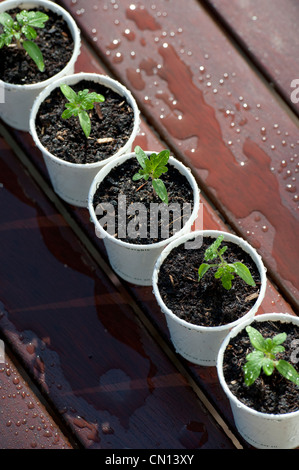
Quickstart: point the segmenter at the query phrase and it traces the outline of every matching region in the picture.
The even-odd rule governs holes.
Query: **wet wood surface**
[[[81,448],[175,448],[182,449],[247,447],[236,431],[228,402],[219,385],[215,368],[194,366],[178,357],[173,352],[164,318],[156,304],[151,288],[135,286],[119,280],[110,270],[102,242],[96,237],[87,210],[68,206],[53,194],[42,158],[28,134],[4,127],[1,142],[1,210],[0,233],[2,245],[0,272],[0,331],[51,409],[65,427],[63,431]],[[298,314],[298,277],[295,272],[297,229],[296,194],[286,189],[286,184],[294,184],[298,130],[288,115],[272,97],[269,90],[252,71],[207,14],[197,2],[190,2],[190,10],[182,12],[179,1],[144,4],[124,1],[86,2],[75,0],[62,2],[74,16],[86,37],[75,71],[107,73],[125,83],[137,99],[143,114],[141,128],[135,142],[145,149],[158,150],[168,145],[180,159],[191,167],[201,185],[203,208],[203,228],[235,230],[260,250],[268,267],[268,282],[266,295],[259,312],[281,312]],[[22,435],[17,442],[9,427],[2,426],[6,446],[22,447]],[[186,24],[192,20],[201,29],[192,34]],[[40,437],[39,446],[53,445],[47,437]],[[61,437],[59,446],[69,446],[67,437]],[[238,440],[233,442],[226,426],[230,428]],[[247,93],[241,79],[246,75]],[[228,182],[231,192],[225,194]],[[24,438],[24,446],[32,442]],[[287,143],[278,145],[280,139]]]
[[[0,277],[2,281],[0,327],[10,346],[20,358],[43,393],[80,444],[87,448],[181,448],[188,447],[233,448],[231,441],[216,425],[213,418],[206,413],[194,391],[185,378],[173,365],[136,316],[127,298],[120,294],[105,272],[101,270],[83,247],[68,223],[43,194],[2,139],[1,144],[1,177],[5,183],[1,190],[1,214],[5,214],[5,221],[1,225],[1,242],[5,249],[1,255]]]
[[[250,56],[253,62],[266,77],[295,113],[299,115],[299,91],[298,57],[299,39],[298,35],[299,15],[299,3],[291,0],[273,0],[269,1],[263,0],[242,1],[238,0],[204,0],[204,4],[211,8],[214,15],[220,18],[221,22],[229,29],[229,33],[244,49],[244,54]]]
[[[98,4],[81,1],[63,0],[62,4],[72,13],[92,46],[116,77],[131,89],[143,113],[172,150],[176,156],[193,168],[203,190],[234,229],[252,243],[262,255],[273,278],[288,297],[299,308],[299,284],[297,272],[298,197],[297,177],[299,137],[298,127],[265,84],[202,6],[195,0],[189,1],[187,10],[184,2],[176,0],[167,3],[161,0],[147,4],[124,1]]]

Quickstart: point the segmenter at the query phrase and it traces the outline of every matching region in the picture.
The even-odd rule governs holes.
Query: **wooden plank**
[[[294,89],[299,87],[298,52],[299,44],[298,35],[299,13],[299,3],[292,0],[270,0],[253,0],[249,1],[231,0],[204,0],[204,2],[221,21],[258,67],[295,112],[299,115],[299,93]],[[298,81],[291,86],[294,79]]]
[[[208,368],[196,366],[185,362],[187,369],[191,371],[195,381],[200,387],[209,397],[216,409],[218,410],[225,416],[232,427],[234,426],[227,400],[223,393],[219,384],[215,368]],[[141,310],[146,314],[150,321],[159,331],[163,338],[169,342],[169,336],[165,320],[158,307],[152,292],[151,288],[136,286],[127,284],[126,288]],[[87,236],[94,243],[102,257],[106,257],[106,253],[102,241],[95,236],[94,227],[90,222],[88,212],[84,209],[72,207],[68,206],[68,210]],[[273,312],[282,312],[294,314],[290,306],[278,292],[269,281],[265,298],[258,313]],[[140,132],[136,139],[135,144],[142,145],[143,148],[149,150],[156,150],[164,148],[162,142],[147,124],[142,120]],[[44,178],[47,178],[47,172],[40,156],[40,152],[34,147],[32,140],[27,134],[15,132],[14,135],[20,143],[22,147],[42,173]],[[202,197],[203,209],[203,228],[208,229],[221,229],[229,231],[229,229],[223,222],[204,197]],[[90,50],[83,44],[82,53],[77,64],[76,69],[78,72],[82,70],[93,72],[103,73],[104,71],[99,61],[94,60],[94,57]]]
[[[160,0],[150,5],[109,2],[101,5],[95,5],[78,0],[63,0],[63,5],[68,8],[95,49],[116,77],[131,89],[146,117],[178,157],[193,168],[203,189],[229,224],[261,252],[271,276],[297,310],[299,305],[299,282],[297,274],[298,256],[297,244],[298,222],[298,189],[297,185],[299,133],[297,125],[280,106],[276,99],[202,7],[195,1],[189,1],[187,10],[184,3],[177,0],[167,3]]]
[[[5,250],[1,251],[0,275],[1,281],[0,330],[13,351],[22,361],[49,401],[85,448],[234,448],[232,442],[206,411],[185,377],[176,369],[135,315],[127,299],[120,294],[107,276],[90,257],[64,218],[46,198],[16,158],[8,144],[0,139],[1,211],[0,240]]]
[[[52,418],[41,401],[32,390],[31,385],[24,378],[9,357],[7,351],[7,346],[4,342],[4,362],[0,361],[0,396],[1,400],[0,415],[0,445],[1,449],[72,449],[72,446]]]

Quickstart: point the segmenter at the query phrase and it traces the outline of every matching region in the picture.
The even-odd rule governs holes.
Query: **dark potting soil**
[[[94,208],[103,207],[103,203],[110,203],[115,209],[115,237],[132,244],[145,244],[156,243],[169,237],[182,228],[190,216],[193,209],[193,191],[187,179],[172,165],[168,165],[168,172],[163,174],[161,178],[166,186],[168,197],[168,208],[175,207],[180,211],[165,210],[169,217],[159,210],[157,216],[154,210],[162,206],[167,207],[154,192],[150,180],[146,182],[142,179],[134,182],[131,177],[141,169],[136,159],[130,159],[114,168],[98,187],[95,193],[93,202]],[[125,208],[126,220],[124,223],[119,201],[119,196],[125,196]],[[136,205],[132,205],[140,202],[143,206],[139,211]],[[101,224],[112,235],[107,224]],[[99,220],[105,216],[105,210],[98,218]],[[124,234],[124,225],[126,229]]]
[[[54,89],[40,107],[36,119],[36,131],[41,142],[48,151],[59,158],[74,163],[92,163],[103,160],[111,156],[124,146],[133,131],[134,121],[134,113],[131,107],[124,98],[109,88],[88,80],[82,80],[78,83],[70,87],[77,92],[84,89],[101,94],[105,97],[105,101],[94,105],[94,109],[88,111],[91,119],[91,133],[87,139],[80,126],[78,117],[72,117],[68,119],[62,119],[61,116],[65,108],[66,99],[59,88]]]
[[[60,72],[68,64],[73,52],[73,39],[67,24],[63,18],[50,10],[44,9],[32,9],[29,11],[40,11],[48,15],[49,19],[45,24],[45,28],[35,28],[38,35],[34,42],[38,45],[42,52],[46,69],[41,73],[34,62],[23,48],[19,49],[11,46],[0,49],[0,79],[7,83],[14,84],[31,84],[40,82],[46,80]],[[22,10],[18,8],[6,11],[13,17]],[[3,27],[0,24],[0,35],[3,31]]]
[[[233,394],[242,402],[249,407],[261,412],[266,413],[280,414],[292,412],[299,410],[299,388],[292,382],[286,379],[275,369],[272,375],[268,376],[262,372],[257,380],[250,386],[246,386],[244,382],[244,375],[242,367],[244,367],[246,355],[253,351],[247,332],[243,329],[236,337],[231,339],[224,355],[223,367],[223,371],[226,383]],[[285,348],[284,352],[277,355],[277,359],[283,359],[291,363],[299,373],[298,362],[299,358],[296,354],[296,348],[298,344],[299,332],[299,327],[295,325],[278,321],[266,321],[264,322],[254,322],[250,325],[259,330],[264,337],[272,337],[277,334],[285,332],[288,335],[286,341],[282,344]]]
[[[198,281],[198,269],[204,260],[204,254],[207,248],[216,240],[210,237],[203,237],[201,247],[191,249],[183,244],[173,249],[164,261],[161,266],[158,278],[158,286],[161,297],[169,309],[180,318],[192,324],[210,327],[224,325],[237,320],[248,312],[256,301],[260,287],[260,274],[252,258],[237,245],[230,242],[223,241],[221,247],[228,246],[223,258],[230,263],[238,261],[243,263],[248,267],[255,282],[255,287],[249,286],[236,274],[231,289],[227,291],[222,285],[221,280],[214,277],[216,268],[210,268],[200,281]]]

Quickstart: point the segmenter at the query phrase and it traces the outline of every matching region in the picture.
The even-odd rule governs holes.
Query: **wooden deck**
[[[49,449],[249,449],[235,428],[228,401],[219,385],[215,368],[195,366],[174,353],[164,318],[157,305],[151,288],[132,285],[117,278],[110,268],[102,241],[96,237],[87,210],[67,205],[53,191],[42,157],[29,135],[0,123],[0,241],[0,337],[5,343],[6,362],[0,370],[0,449],[40,448]],[[105,73],[117,79],[129,88],[137,101],[142,115],[141,129],[134,143],[154,151],[168,147],[178,159],[190,166],[199,183],[204,210],[203,225],[205,229],[222,229],[236,233],[249,241],[263,257],[268,277],[266,295],[258,313],[273,312],[299,314],[298,240],[299,228],[299,188],[298,183],[299,155],[298,105],[291,100],[291,80],[298,78],[298,41],[299,5],[289,0],[281,1],[254,0],[250,2],[221,0],[157,0],[153,2],[64,0],[58,2],[72,14],[81,30],[83,43],[76,71]]]

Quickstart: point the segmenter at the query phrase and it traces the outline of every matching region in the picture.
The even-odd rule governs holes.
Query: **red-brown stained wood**
[[[205,392],[216,408],[221,411],[233,428],[234,425],[228,402],[222,391],[218,381],[216,369],[196,366],[189,364],[185,360],[186,368],[192,370],[196,381]],[[151,287],[142,287],[124,283],[127,289],[141,308],[165,339],[169,342],[169,336],[164,316],[162,315],[153,295]],[[276,290],[272,284],[268,282],[265,298],[259,310],[259,314],[270,312],[281,312],[293,314],[294,313],[290,306]],[[68,206],[74,218],[88,235],[89,238],[93,240],[102,256],[106,258],[106,253],[102,241],[95,236],[93,224],[90,222],[88,212],[84,209]],[[142,120],[140,133],[137,135],[135,143],[141,145],[144,149],[151,150],[156,150],[164,148],[162,143],[157,136],[146,123]],[[229,231],[228,227],[223,223],[219,216],[212,208],[205,198],[201,196],[201,201],[203,204],[203,228]],[[47,173],[39,152],[34,146],[31,139],[25,134],[16,132],[15,135],[18,139],[28,154],[39,168],[43,175],[47,178]],[[76,66],[76,71],[78,72],[83,70],[93,72],[104,73],[99,61],[95,62],[90,50],[83,44],[82,53]]]
[[[1,303],[0,328],[7,341],[51,402],[61,418],[70,428],[82,445],[88,448],[234,448],[233,444],[215,423],[212,417],[206,414],[193,390],[146,331],[143,325],[136,317],[127,299],[123,297],[90,257],[64,219],[46,198],[15,157],[9,146],[1,139],[0,171],[2,184],[0,204],[2,217],[0,227],[1,246],[6,247],[1,253],[0,273],[1,285],[0,299]]]
[[[95,4],[78,1],[64,0],[63,4],[71,11],[91,44],[117,77],[132,90],[143,112],[169,146],[173,149],[175,155],[193,168],[204,190],[229,223],[261,253],[272,277],[297,309],[299,305],[299,282],[297,274],[298,258],[297,241],[298,225],[298,189],[296,182],[298,167],[299,132],[294,122],[275,99],[272,94],[197,1],[189,1],[187,10],[183,2],[173,0],[170,4],[159,0],[153,4],[127,2]]]
[[[299,43],[298,39],[299,3],[291,0],[270,0],[251,0],[250,2],[237,0],[204,0],[204,3],[211,7],[213,12],[229,29],[230,34],[243,46],[245,53],[249,55],[258,67],[279,92],[294,111],[299,114],[299,88],[298,55]]]
[[[4,342],[4,362],[0,362],[0,449],[73,449],[68,440],[62,433],[53,420],[43,405],[33,392],[29,385],[16,368],[7,355],[6,345]]]

